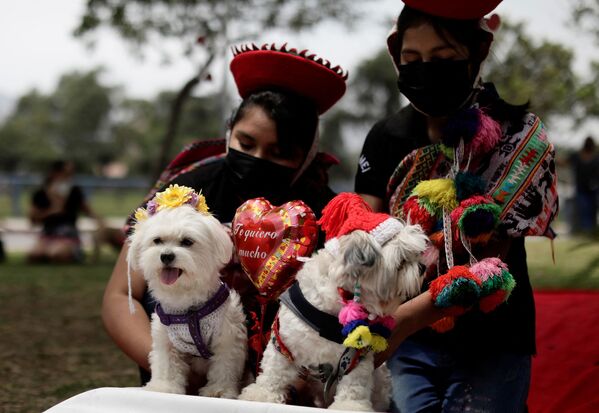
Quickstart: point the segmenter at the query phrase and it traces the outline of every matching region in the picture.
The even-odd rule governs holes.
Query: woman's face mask
[[[297,169],[284,166],[276,163],[252,156],[229,147],[225,160],[228,168],[231,174],[231,179],[237,193],[244,198],[264,197],[272,201],[276,201],[281,195],[287,193]]]
[[[417,110],[431,117],[439,117],[451,115],[465,105],[472,95],[477,74],[472,69],[470,60],[440,60],[441,61],[407,63],[399,66],[398,86],[400,91],[411,103]]]

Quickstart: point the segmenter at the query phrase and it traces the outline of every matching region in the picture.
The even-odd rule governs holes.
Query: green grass
[[[136,367],[121,353],[104,332],[100,318],[100,306],[103,289],[110,274],[115,257],[102,257],[102,261],[96,264],[50,266],[46,265],[28,265],[19,257],[10,256],[8,262],[0,265],[0,373],[4,381],[0,389],[0,404],[2,412],[37,412],[42,411],[71,396],[93,388],[109,386],[135,386],[139,384]]]
[[[541,288],[556,289],[560,288],[583,289],[599,289],[599,240],[579,238],[559,238],[554,241],[555,263],[553,263],[551,249],[551,241],[544,239],[533,238],[527,240],[526,245],[530,278],[534,288]]]

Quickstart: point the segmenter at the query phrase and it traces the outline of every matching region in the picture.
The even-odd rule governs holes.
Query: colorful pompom
[[[456,232],[453,238],[460,239],[460,233],[471,243],[486,243],[492,235],[499,222],[499,216],[501,212],[501,208],[495,204],[491,197],[477,195],[462,201],[458,207],[451,212],[450,216]]]
[[[475,264],[471,267],[471,271],[475,276],[479,278],[482,283],[481,292],[481,298],[479,301],[479,307],[483,312],[488,313],[504,302],[508,299],[515,285],[515,281],[513,277],[509,272],[507,265],[497,258],[486,258]]]
[[[488,153],[495,148],[501,138],[502,134],[501,125],[491,117],[480,111],[479,122],[479,127],[477,132],[473,139],[469,142],[465,141],[465,152],[470,153],[475,157],[479,157]]]
[[[387,339],[377,334],[373,333],[371,338],[370,347],[374,352],[382,352],[386,350],[388,346],[388,342]]]
[[[372,340],[372,334],[367,326],[359,326],[349,333],[343,343],[347,347],[359,349],[365,348],[369,346]]]
[[[359,303],[353,300],[349,300],[344,303],[344,305],[339,313],[338,317],[341,324],[345,325],[353,321],[358,320],[362,320],[367,319],[368,313],[366,309]]]
[[[482,113],[479,109],[471,107],[460,111],[450,118],[444,128],[443,133],[443,144],[449,147],[455,148],[459,145],[461,138],[466,143],[470,142],[480,130],[480,126]]]
[[[417,196],[410,196],[403,205],[403,213],[407,223],[420,225],[425,233],[430,233],[438,220],[434,215],[434,210],[429,210],[430,206],[429,204],[424,202],[421,204]]]
[[[472,173],[468,172],[461,171],[456,174],[455,180],[456,192],[456,197],[458,201],[462,201],[475,195],[480,195],[484,194],[486,188],[486,184],[485,180],[481,177]]]
[[[358,319],[349,322],[343,326],[342,331],[343,336],[347,336],[355,329],[360,326],[368,326],[368,321],[364,319]]]
[[[458,315],[464,312],[468,308],[475,304],[479,297],[482,283],[477,277],[472,274],[466,266],[455,266],[446,273],[440,276],[431,282],[429,289],[436,307],[451,309],[451,315]]]
[[[437,179],[421,181],[412,191],[412,195],[416,195],[419,199],[419,203],[428,202],[431,208],[435,211],[435,215],[439,217],[441,216],[443,210],[451,211],[458,205],[456,197],[456,191],[454,181],[446,178]]]

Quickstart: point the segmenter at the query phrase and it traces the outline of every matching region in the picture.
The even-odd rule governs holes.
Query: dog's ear
[[[406,224],[400,232],[398,236],[401,243],[403,253],[405,258],[411,260],[418,260],[424,252],[429,244],[429,239],[424,233],[419,225],[414,225]]]
[[[216,260],[220,263],[219,269],[228,264],[231,259],[233,252],[233,244],[230,233],[226,229],[216,218],[210,217],[212,218],[209,222],[211,229],[211,235],[214,241],[212,245]]]
[[[127,238],[126,245],[128,246],[127,257],[126,257],[128,265],[131,269],[135,270],[139,270],[139,259],[141,251],[139,237],[136,237],[134,233]]]
[[[363,231],[357,230],[343,237],[340,241],[340,248],[342,255],[343,273],[356,277],[361,275],[365,270],[374,266],[381,256],[381,252],[380,248],[372,236]]]

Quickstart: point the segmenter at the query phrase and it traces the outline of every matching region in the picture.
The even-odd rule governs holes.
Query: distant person
[[[575,197],[574,232],[579,231],[585,233],[594,233],[597,229],[597,213],[599,190],[599,154],[596,148],[596,144],[590,135],[585,140],[581,149],[570,156],[570,164],[572,168],[575,181]]]
[[[69,161],[60,160],[53,162],[41,188],[35,191],[32,197],[29,218],[33,225],[42,225],[42,231],[32,250],[28,253],[28,261],[33,262],[80,262],[84,258],[77,223],[78,216],[82,213],[97,219],[95,214],[87,203],[81,188],[73,184],[74,164]]]

